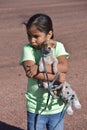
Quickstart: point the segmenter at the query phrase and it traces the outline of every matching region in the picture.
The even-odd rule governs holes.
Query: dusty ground
[[[70,59],[69,60],[69,70],[67,78],[68,82],[70,82],[77,93],[81,102],[82,106],[82,110],[75,110],[73,116],[65,116],[65,130],[86,130],[87,128],[87,1],[85,0],[43,0],[45,1],[39,0],[0,0],[0,130],[26,130],[26,109],[25,96],[24,96],[26,89],[27,80],[25,76],[25,74],[22,68],[21,66],[20,68],[19,62],[21,55],[22,46],[27,42],[27,38],[25,28],[22,24],[22,22],[26,21],[32,14],[40,12],[45,13],[51,16],[53,20],[55,33],[55,39],[59,41],[63,42],[67,50],[71,55]]]

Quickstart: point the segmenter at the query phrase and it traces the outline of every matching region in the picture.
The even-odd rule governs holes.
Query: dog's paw
[[[81,105],[79,101],[78,100],[73,102],[73,106],[77,109],[81,109]]]
[[[43,64],[40,64],[39,67],[39,72],[44,72],[44,68]]]
[[[71,107],[72,106],[69,106],[66,111],[67,114],[69,115],[73,115],[73,111]]]
[[[53,67],[53,73],[56,74],[57,72],[57,67]]]
[[[48,89],[48,83],[47,82],[43,82],[43,87],[44,89]]]

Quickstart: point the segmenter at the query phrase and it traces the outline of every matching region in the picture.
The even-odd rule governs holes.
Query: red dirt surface
[[[73,88],[77,93],[79,98],[82,105],[82,109],[80,110],[74,110],[74,115],[72,116],[65,115],[65,130],[87,130],[87,0],[49,0],[14,0],[0,0],[0,130],[26,130],[26,126],[27,122],[26,117],[26,102],[24,94],[25,94],[27,82],[27,78],[26,77],[23,69],[19,64],[21,53],[22,48],[25,43],[28,42],[25,28],[22,22],[26,21],[32,15],[36,13],[45,13],[51,16],[53,20],[54,27],[55,39],[64,43],[65,46],[67,51],[69,52],[71,56],[69,60],[69,71],[67,75],[67,81],[71,84]]]

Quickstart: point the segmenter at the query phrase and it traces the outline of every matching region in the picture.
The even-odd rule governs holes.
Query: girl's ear
[[[49,33],[47,35],[47,41],[49,38],[50,40],[53,34],[52,30],[51,32],[50,30]]]

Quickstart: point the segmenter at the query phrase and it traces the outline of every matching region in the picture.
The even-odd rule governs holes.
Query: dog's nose
[[[75,96],[76,95],[72,95],[71,100],[73,100]]]
[[[69,94],[69,92],[66,93]]]
[[[48,50],[51,50],[51,47],[48,47]]]

